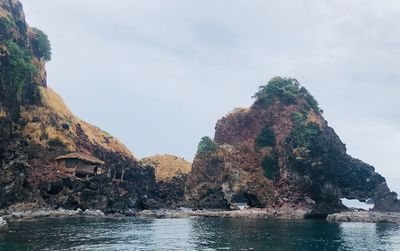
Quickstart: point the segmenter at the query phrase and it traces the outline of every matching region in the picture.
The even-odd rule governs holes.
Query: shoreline
[[[393,223],[400,224],[400,213],[398,212],[380,212],[368,211],[364,211],[356,212],[351,211],[347,212],[344,212],[332,214],[328,215],[326,219],[329,222],[343,223],[344,222],[356,222],[377,223]]]
[[[229,211],[225,210],[210,209],[206,210],[178,209],[165,209],[149,210],[133,211],[128,214],[105,214],[99,210],[85,210],[79,209],[75,210],[42,208],[44,209],[8,212],[3,212],[0,217],[6,221],[26,221],[44,218],[65,218],[76,217],[99,218],[124,218],[128,217],[145,218],[191,218],[195,217],[212,218],[256,218],[289,220],[306,219],[311,215],[309,210],[289,209],[291,208],[270,209],[250,208],[246,209]],[[327,215],[326,220],[328,222],[340,223],[345,222],[389,223],[393,223],[400,224],[400,213],[392,212],[355,211],[348,211]]]
[[[224,218],[259,218],[282,219],[302,219],[309,215],[309,211],[304,210],[282,209],[277,210],[273,209],[265,209],[253,208],[238,210],[221,210],[215,209],[195,210],[183,208],[184,209],[165,209],[149,210],[133,211],[127,214],[105,214],[99,210],[85,210],[79,209],[75,210],[43,208],[41,209],[21,211],[5,212],[3,211],[0,215],[4,220],[11,221],[25,221],[43,218],[57,218],[80,217],[114,218],[134,217],[143,218],[189,218],[193,217]]]
[[[102,211],[98,210],[88,210],[83,211],[82,209],[73,210],[61,209],[63,208],[57,209],[52,209],[44,208],[42,209],[22,211],[17,211],[0,215],[1,218],[8,221],[25,221],[43,218],[57,218],[80,217],[107,217]]]
[[[193,217],[216,218],[258,218],[281,219],[304,219],[310,212],[306,210],[280,209],[278,210],[274,209],[270,209],[250,208],[249,209],[235,210],[214,210],[210,209],[200,210],[184,210],[186,211],[164,209],[158,210],[146,210],[138,211],[135,216],[137,217],[150,218],[188,218]]]

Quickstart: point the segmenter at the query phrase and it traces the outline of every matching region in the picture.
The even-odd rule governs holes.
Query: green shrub
[[[262,167],[264,172],[264,176],[268,178],[273,180],[274,179],[279,175],[279,169],[280,171],[279,164],[277,155],[275,152],[271,152],[271,153],[263,158],[262,163]]]
[[[47,35],[42,31],[36,28],[32,28],[33,31],[35,35],[35,37],[32,41],[32,47],[34,55],[39,58],[43,58],[46,61],[50,61],[52,52],[51,51],[51,45]]]
[[[314,123],[307,122],[307,120],[305,116],[301,113],[296,112],[291,115],[293,116],[292,117],[293,129],[290,135],[289,139],[291,143],[294,148],[304,147],[307,148],[310,146],[312,139],[316,137],[320,133],[320,129],[318,125]]]
[[[9,18],[5,16],[1,16],[3,17],[0,17],[0,39],[3,40],[10,39],[12,35],[11,30],[12,27],[15,27],[15,23]]]
[[[256,149],[258,149],[264,147],[271,147],[275,145],[275,135],[273,131],[268,127],[264,127],[259,135],[257,136],[256,141]]]
[[[304,95],[305,99],[312,109],[318,113],[319,112],[323,113],[323,110],[320,109],[319,106],[318,102],[315,99],[310,93],[308,93]]]
[[[21,100],[25,84],[31,81],[32,77],[37,73],[37,68],[32,64],[31,60],[31,56],[28,51],[24,50],[16,43],[13,41],[9,40],[5,42],[5,44],[9,51],[10,55],[8,63],[4,65],[4,69],[6,70],[9,82],[12,88],[15,88],[18,100],[19,98]]]
[[[217,150],[218,147],[216,145],[210,137],[206,136],[207,137],[203,137],[198,145],[197,153],[200,154],[206,154],[211,153]]]
[[[259,91],[252,97],[257,99],[257,103],[258,102],[264,105],[268,105],[277,99],[285,103],[290,104],[295,103],[297,98],[304,98],[308,105],[317,112],[319,112],[318,103],[305,87],[301,87],[299,83],[296,79],[292,78],[274,77],[265,85],[259,87]]]

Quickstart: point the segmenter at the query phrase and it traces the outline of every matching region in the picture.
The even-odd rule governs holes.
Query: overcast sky
[[[349,154],[370,163],[387,178],[390,187],[400,194],[400,0],[347,0],[245,1],[131,0],[22,0],[29,23],[47,33],[52,43],[53,59],[47,66],[49,86],[61,94],[72,111],[80,117],[100,127],[120,139],[140,158],[158,153],[171,153],[192,160],[200,138],[205,135],[213,136],[215,121],[237,106],[249,106],[253,101],[251,97],[258,87],[275,75],[296,77],[316,98],[325,112],[325,117],[347,146]]]

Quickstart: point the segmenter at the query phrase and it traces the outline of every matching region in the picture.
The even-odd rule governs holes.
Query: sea
[[[369,250],[400,250],[400,225],[385,223],[329,223],[322,219],[282,220],[238,218],[175,218],[171,219],[141,218],[46,218],[37,220],[16,222],[9,222],[10,233],[0,235],[0,250],[10,251],[17,250],[102,250],[106,251],[115,250],[278,250]]]

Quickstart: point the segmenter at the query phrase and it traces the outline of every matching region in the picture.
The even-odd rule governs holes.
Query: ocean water
[[[328,223],[323,220],[314,219],[289,221],[284,220],[219,218],[149,219],[130,218],[112,219],[97,219],[79,218],[51,219],[47,218],[33,221],[9,223],[10,233],[6,234],[0,234],[0,250],[108,250],[249,250],[368,250],[400,250],[400,225],[384,223],[376,224],[370,223]]]

